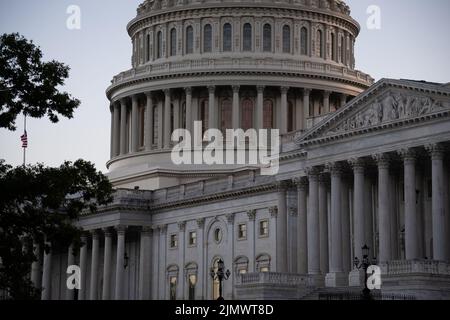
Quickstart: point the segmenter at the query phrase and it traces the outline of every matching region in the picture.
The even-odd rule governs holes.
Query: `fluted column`
[[[41,247],[38,243],[34,242],[33,245],[33,251],[35,256],[37,260],[32,263],[31,272],[31,281],[36,289],[40,289],[41,287],[41,277],[42,273],[41,266]]]
[[[288,115],[288,106],[287,95],[289,88],[287,87],[281,87],[281,116],[281,123],[280,134],[286,134],[288,129],[288,120],[289,122]]]
[[[329,182],[327,174],[321,174],[319,177],[319,218],[320,240],[320,269],[322,274],[328,273],[329,269],[329,258],[328,235],[328,182]]]
[[[404,164],[404,188],[405,210],[404,208],[405,216],[405,254],[406,260],[413,260],[419,258],[418,233],[418,227],[416,205],[416,171],[415,167],[416,163],[416,155],[414,149],[403,149],[400,153],[403,158]]]
[[[318,173],[318,169],[314,168],[308,171],[309,179],[309,204],[307,218],[307,235],[308,257],[308,274],[313,275],[320,275],[320,237],[319,214]]]
[[[326,114],[330,113],[330,96],[331,92],[329,91],[323,91],[323,98],[324,114]]]
[[[387,262],[392,259],[391,240],[391,216],[392,216],[389,193],[389,189],[390,179],[389,174],[390,160],[388,155],[384,154],[374,155],[374,157],[378,165],[378,197],[379,241],[379,262]]]
[[[113,105],[113,134],[112,155],[113,157],[117,157],[120,153],[120,104],[116,102]]]
[[[104,254],[103,277],[102,300],[111,300],[111,277],[112,255],[112,232],[109,228],[103,229],[105,238]]]
[[[209,106],[208,119],[208,129],[217,129],[217,125],[215,120],[216,118],[215,96],[215,86],[208,86],[209,97],[209,101],[208,106]]]
[[[138,99],[137,95],[133,95],[132,98],[132,107],[131,128],[131,153],[135,153],[139,151],[139,110]]]
[[[148,151],[152,150],[154,137],[153,135],[154,133],[153,122],[154,124],[153,113],[153,97],[152,92],[147,92],[146,95],[146,103],[145,124],[145,140],[144,142],[145,146],[145,150]]]
[[[151,235],[152,229],[149,227],[143,227],[141,231],[141,235],[140,242],[141,245],[140,250],[140,257],[139,280],[139,300],[150,300],[150,293],[151,285],[150,287],[151,267],[151,260],[150,262],[151,254]],[[182,266],[180,266],[181,271]]]
[[[303,113],[304,111],[303,122],[304,120],[303,126],[304,130],[307,130],[307,121],[310,116],[313,116],[311,115],[310,114],[310,98],[311,90],[309,89],[304,89],[303,92]]]
[[[70,245],[68,249],[68,254],[67,265],[68,267],[71,266],[75,265],[75,256],[74,252],[73,245]],[[73,301],[75,297],[75,290],[72,290],[67,287],[66,290],[66,300],[71,301]]]
[[[167,90],[164,90],[165,97],[164,114],[164,130],[163,128],[164,136],[164,148],[166,149],[170,149],[171,141],[171,93],[170,89],[165,89]]]
[[[354,232],[354,255],[360,259],[362,259],[362,248],[365,244],[365,214],[364,193],[365,189],[364,162],[362,159],[353,159],[349,162],[352,166],[354,175],[353,214]]]
[[[90,300],[97,300],[98,298],[98,271],[99,259],[99,235],[97,230],[95,230],[91,232],[92,236],[92,253],[91,264],[90,287]]]
[[[233,121],[233,129],[235,129],[235,130],[240,128],[240,99],[239,94],[240,90],[240,86],[236,85],[234,85],[233,87],[232,85],[233,95],[233,109],[232,113],[233,113],[232,117]]]
[[[50,300],[51,298],[51,287],[52,257],[52,247],[50,242],[46,241],[45,245],[49,248],[48,250],[44,250],[43,269],[42,284],[42,288],[41,299],[44,300]]]
[[[125,243],[125,239],[126,227],[122,226],[116,227],[117,233],[117,252],[116,267],[115,296],[115,300],[123,300],[124,298],[123,292],[124,276],[124,265]]]
[[[120,99],[121,106],[120,127],[120,155],[124,155],[128,153],[127,146],[127,108],[126,99],[122,99],[121,101]]]
[[[325,283],[327,287],[337,287],[346,285],[347,279],[344,273],[343,260],[343,251],[342,222],[343,215],[342,214],[342,168],[340,163],[333,163],[329,165],[329,169],[331,172],[331,248],[330,271],[326,276]]]
[[[263,108],[264,100],[264,91],[265,87],[263,86],[257,86],[257,109],[256,113],[257,117],[256,126],[257,129],[263,129],[264,127],[263,123],[264,119],[264,112]]]
[[[276,261],[277,267],[277,272],[282,273],[286,273],[288,265],[287,256],[287,219],[286,196],[286,190],[287,184],[284,182],[279,182],[277,185],[278,190],[277,195],[277,199],[278,211],[276,227],[276,241],[277,251],[276,249],[277,257]]]
[[[80,265],[81,281],[79,293],[78,298],[80,300],[87,300],[87,280],[86,282],[87,274],[87,253],[88,247],[87,243],[88,239],[87,234],[83,233],[81,237],[82,247],[81,245],[80,252]]]
[[[308,182],[306,177],[293,179],[297,187],[297,205],[298,209],[297,232],[297,274],[307,274],[308,270],[308,265],[307,232],[307,199],[306,195]]]
[[[193,127],[192,108],[192,89],[191,87],[187,87],[185,88],[186,100],[186,120],[186,129],[190,132],[192,133],[193,131]]]
[[[444,197],[444,149],[442,145],[438,144],[428,145],[427,148],[431,155],[432,165],[432,219],[433,241],[433,260],[448,262],[448,238],[446,233],[447,217],[445,212]]]

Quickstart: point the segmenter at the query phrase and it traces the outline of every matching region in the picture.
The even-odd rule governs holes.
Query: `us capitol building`
[[[36,246],[41,259],[32,265],[31,280],[42,289],[42,299],[192,299],[218,299],[219,283],[210,276],[221,258],[232,275],[224,284],[224,299],[318,299],[321,295],[358,294],[364,286],[364,272],[354,267],[355,258],[363,260],[363,245],[369,246],[369,260],[375,259],[382,272],[381,299],[450,299],[450,196],[450,163],[447,152],[450,139],[450,85],[420,81],[383,79],[376,83],[369,75],[355,69],[354,46],[361,27],[350,15],[350,8],[341,0],[146,0],[138,7],[136,17],[126,27],[133,43],[132,68],[115,76],[107,90],[111,114],[111,153],[109,178],[117,189],[113,202],[95,214],[84,213],[77,224],[86,231],[82,239],[85,244],[78,252],[55,245],[49,254]],[[246,165],[173,165],[171,134],[177,128],[193,129],[194,121],[202,121],[203,129],[279,129],[281,134],[280,170],[276,176],[262,176],[258,167]],[[79,265],[81,269],[81,290],[69,291],[66,286],[68,265]]]

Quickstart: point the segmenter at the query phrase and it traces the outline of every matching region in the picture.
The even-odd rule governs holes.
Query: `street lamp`
[[[231,273],[228,269],[225,273],[225,267],[224,260],[220,259],[217,264],[217,271],[214,270],[214,268],[211,268],[210,273],[212,279],[214,280],[218,280],[219,282],[219,298],[216,300],[220,301],[224,300],[222,292],[222,285],[224,280],[228,280],[231,275]]]
[[[354,257],[354,265],[357,270],[363,269],[364,273],[364,288],[362,292],[362,299],[365,300],[372,300],[371,292],[368,288],[367,284],[368,280],[368,277],[367,272],[368,268],[371,264],[369,261],[369,253],[370,249],[367,245],[363,245],[362,250],[363,258],[361,262],[358,257]],[[374,265],[375,263],[375,258],[373,262]]]

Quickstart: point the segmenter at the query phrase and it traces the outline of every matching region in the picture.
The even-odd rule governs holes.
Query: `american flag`
[[[22,144],[22,148],[24,148],[24,149],[28,147],[28,140],[27,131],[25,131],[23,135],[21,137]]]

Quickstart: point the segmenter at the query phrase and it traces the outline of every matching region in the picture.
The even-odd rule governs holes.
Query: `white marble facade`
[[[317,297],[317,291],[362,287],[362,274],[353,269],[353,258],[362,256],[361,247],[367,243],[383,271],[383,294],[409,294],[416,298],[450,298],[450,193],[450,165],[447,152],[450,140],[450,85],[384,79],[374,84],[371,77],[354,69],[354,43],[360,27],[350,16],[348,6],[341,0],[317,1],[226,1],[145,1],[139,8],[137,17],[127,26],[133,41],[132,69],[115,76],[107,92],[111,105],[111,143],[110,178],[117,189],[113,203],[94,215],[84,214],[78,223],[86,232],[80,252],[58,247],[33,265],[31,278],[43,290],[42,299],[75,299],[75,293],[65,288],[67,265],[76,264],[82,267],[82,289],[76,294],[78,299],[212,299],[217,297],[217,286],[208,274],[220,257],[233,274],[224,287],[225,299],[304,299]],[[244,166],[175,166],[170,163],[171,129],[192,128],[194,120],[203,120],[208,128],[279,128],[283,136],[279,175],[262,177],[255,168]]]

